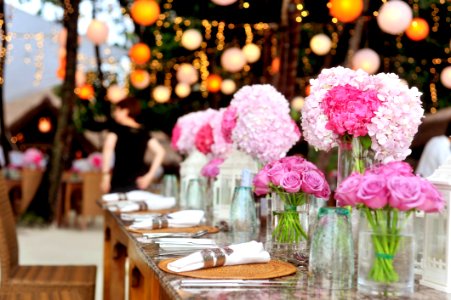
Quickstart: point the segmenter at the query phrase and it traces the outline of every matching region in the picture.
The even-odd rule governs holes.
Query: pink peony
[[[312,194],[317,197],[324,198],[328,198],[330,194],[329,186],[323,174],[319,170],[315,169],[305,171],[302,175],[302,189],[305,193]]]
[[[306,163],[305,159],[300,156],[289,156],[291,157],[286,157],[279,160],[283,165],[284,163],[285,168],[290,171],[295,171],[300,172],[303,170]]]
[[[211,126],[207,123],[208,124],[203,125],[198,131],[195,138],[195,143],[197,150],[204,154],[209,154],[211,151],[212,146],[214,142],[213,139],[213,131]]]
[[[215,178],[219,173],[220,171],[219,167],[224,161],[224,159],[220,158],[216,158],[211,160],[201,169],[201,175],[205,177],[211,178]]]
[[[301,177],[299,173],[291,171],[289,171],[284,173],[280,181],[280,185],[286,192],[291,193],[295,193],[299,192],[303,183],[301,180]]]
[[[410,177],[402,176],[397,176],[395,175],[388,178],[387,183],[387,187],[389,191],[390,195],[389,199],[389,203],[391,207],[396,208],[402,211],[405,211],[416,208],[422,205],[424,201],[424,196],[421,190],[421,185],[419,181],[419,177],[414,176]]]
[[[388,193],[386,185],[386,181],[384,177],[377,175],[372,174],[368,174],[363,177],[357,192],[357,196],[361,202],[368,207],[373,209],[377,209],[382,208],[386,206],[388,202]]]
[[[359,203],[359,199],[357,196],[357,192],[359,189],[360,184],[362,180],[362,174],[355,172],[348,177],[340,184],[336,190],[334,198],[338,201],[339,206],[354,206]]]
[[[253,184],[255,188],[254,192],[257,196],[268,194],[270,191],[269,185],[270,181],[267,171],[263,169],[264,170],[260,170],[254,178],[253,180]]]
[[[223,136],[226,142],[231,143],[232,143],[232,132],[236,125],[237,121],[237,108],[235,107],[229,106],[225,111],[223,114],[222,121],[222,130]]]
[[[445,205],[445,201],[442,195],[430,182],[423,178],[419,178],[421,186],[421,190],[424,195],[424,200],[422,204],[417,207],[417,209],[421,210],[427,213],[438,212],[442,211]]]

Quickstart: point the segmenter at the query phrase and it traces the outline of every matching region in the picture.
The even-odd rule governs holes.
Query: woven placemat
[[[280,277],[296,273],[296,267],[289,263],[277,260],[271,260],[267,263],[262,263],[239,265],[218,267],[178,273],[170,271],[167,267],[167,264],[179,258],[172,258],[161,261],[158,265],[159,268],[166,272],[189,277],[205,279],[244,279],[249,280],[264,279],[268,279]]]
[[[215,233],[219,232],[219,228],[211,226],[207,226],[204,225],[200,226],[191,227],[179,228],[173,228],[151,229],[133,229],[127,226],[127,230],[131,232],[144,234],[145,233],[195,233],[202,230],[208,230],[208,233]]]

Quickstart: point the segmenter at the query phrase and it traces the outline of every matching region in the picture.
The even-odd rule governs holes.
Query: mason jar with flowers
[[[341,183],[336,190],[335,197],[341,205],[356,206],[361,213],[359,230],[358,255],[358,290],[365,293],[387,296],[410,296],[414,291],[414,235],[412,221],[414,212],[418,210],[426,213],[439,212],[444,208],[445,203],[443,197],[429,181],[414,174],[410,165],[404,162],[391,162],[367,169],[363,174],[355,172]]]
[[[267,164],[256,175],[253,182],[256,195],[263,195],[274,193],[280,199],[283,209],[274,211],[274,227],[272,233],[272,240],[273,248],[284,248],[287,256],[295,253],[306,254],[308,249],[308,212],[309,196],[312,195],[319,198],[328,199],[330,194],[330,188],[323,173],[312,163],[299,156],[288,156]]]

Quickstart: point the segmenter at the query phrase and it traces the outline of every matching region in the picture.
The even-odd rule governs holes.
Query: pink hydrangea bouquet
[[[404,162],[389,162],[366,170],[363,174],[355,172],[341,183],[337,188],[335,198],[344,206],[356,206],[363,214],[372,233],[371,240],[375,252],[374,261],[368,275],[369,279],[382,283],[392,283],[398,281],[398,274],[393,264],[401,243],[401,233],[406,221],[417,210],[423,211],[427,213],[441,211],[445,204],[443,197],[429,181],[414,174],[410,165]]]
[[[397,75],[383,73],[375,75],[370,75],[360,69],[356,71],[342,67],[324,69],[317,78],[310,81],[311,85],[310,94],[306,99],[302,112],[302,127],[305,140],[318,149],[327,151],[336,146],[343,139],[348,140],[354,137],[359,138],[366,149],[374,150],[376,160],[386,162],[405,159],[411,152],[409,148],[414,136],[418,129],[424,112],[421,106],[420,93],[415,87],[409,89],[406,85],[402,83]]]
[[[101,170],[102,166],[102,153],[98,152],[92,152],[87,158],[91,170],[95,170],[97,171]]]
[[[23,159],[23,167],[27,167],[31,168],[36,169],[44,168],[45,166],[44,154],[39,150],[35,148],[29,148],[24,152]]]
[[[301,225],[297,208],[307,203],[309,194],[319,198],[328,199],[330,194],[330,188],[323,173],[312,163],[299,156],[289,156],[267,164],[254,177],[253,183],[256,195],[263,195],[275,192],[283,202],[287,213],[282,214],[276,227],[273,233],[273,237],[276,241],[281,243],[296,242],[307,239],[307,234],[305,229]]]
[[[219,170],[220,165],[224,162],[224,159],[220,158],[213,158],[215,159],[211,159],[201,170],[201,175],[208,178],[214,178],[219,175],[220,169]]]
[[[297,126],[290,116],[289,105],[287,99],[272,86],[267,84],[265,85],[257,85],[245,86],[235,93],[231,101],[229,106],[223,114],[221,128],[225,141],[233,143],[237,149],[248,154],[262,163],[267,163],[285,156],[288,150],[300,139],[301,135]]]

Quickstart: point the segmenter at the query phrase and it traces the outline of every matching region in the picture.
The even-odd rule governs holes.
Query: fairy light
[[[216,35],[217,41],[217,50],[220,51],[224,49],[225,40],[224,31],[225,26],[225,22],[219,22],[218,25],[218,30]]]
[[[245,23],[247,24],[244,24],[244,28],[246,36],[246,44],[251,43],[252,43],[253,37],[252,29],[250,25],[250,24]]]
[[[204,20],[203,19],[202,24],[205,29],[205,38],[206,40],[210,40],[211,38],[211,27],[212,27],[209,21],[208,20]]]

